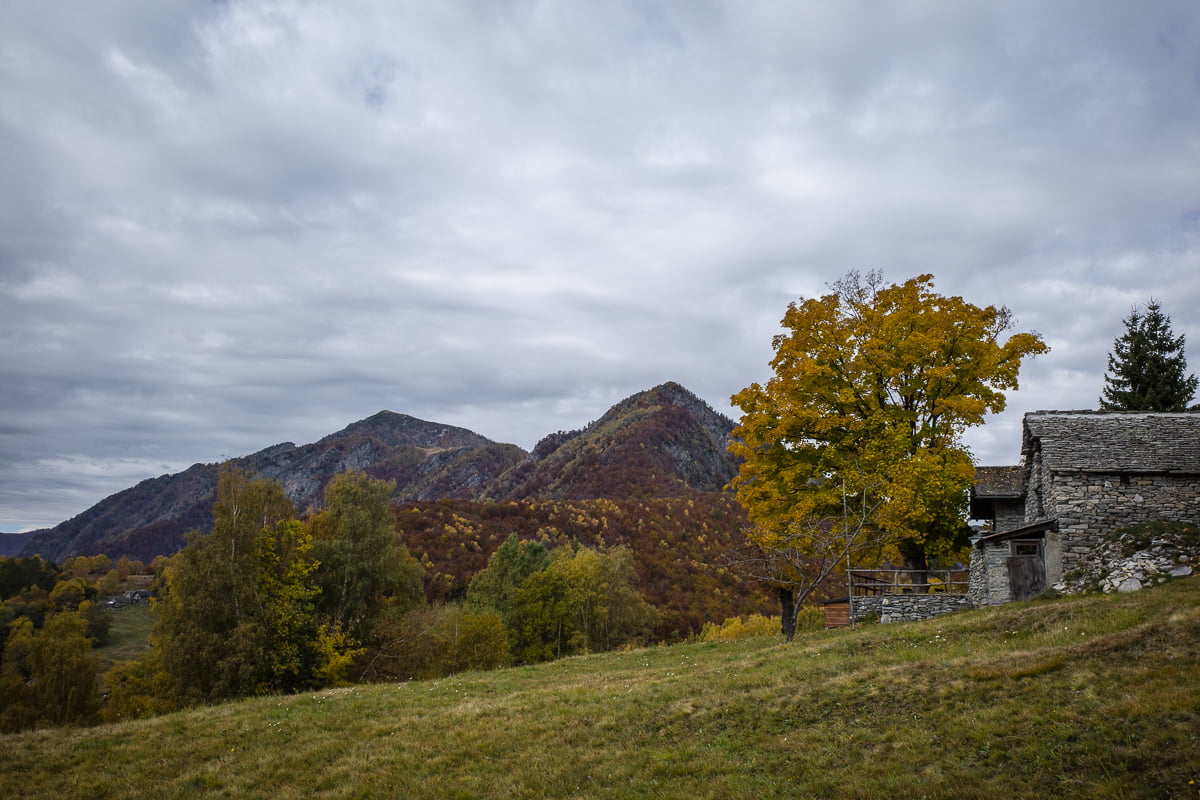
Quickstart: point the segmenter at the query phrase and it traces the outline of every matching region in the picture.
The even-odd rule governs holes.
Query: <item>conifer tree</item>
[[[1159,303],[1151,298],[1143,314],[1136,306],[1124,321],[1127,330],[1114,341],[1113,351],[1108,354],[1107,370],[1100,405],[1103,410],[1169,412],[1186,410],[1197,389],[1197,376],[1188,374],[1184,351],[1185,335],[1175,336],[1172,330],[1170,317],[1163,313]]]

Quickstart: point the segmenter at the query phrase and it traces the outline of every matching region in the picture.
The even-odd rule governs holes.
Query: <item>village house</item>
[[[971,555],[969,595],[974,606],[992,605],[1028,598],[1059,581],[1108,533],[1138,522],[1156,519],[1200,523],[1200,413],[1127,413],[1038,411],[1024,416],[1021,453],[1024,463],[1018,467],[979,467],[970,516],[989,525],[974,541]]]
[[[975,482],[970,502],[970,519],[984,524],[989,531],[1001,531],[1020,527],[1025,521],[1025,480],[1023,466],[976,466]]]

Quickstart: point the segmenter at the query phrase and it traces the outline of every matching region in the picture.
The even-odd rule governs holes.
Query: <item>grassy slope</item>
[[[1200,786],[1200,578],[1130,595],[1085,598],[964,613],[920,623],[811,634],[788,644],[767,640],[677,646],[570,659],[548,665],[466,675],[430,682],[348,688],[288,697],[270,697],[91,730],[53,730],[1,737],[0,797],[470,798],[551,797],[769,798],[774,797],[1118,798],[1195,797]]]
[[[111,624],[108,643],[96,650],[106,670],[115,662],[136,660],[149,646],[148,640],[154,621],[154,616],[149,606],[131,605],[111,610]]]

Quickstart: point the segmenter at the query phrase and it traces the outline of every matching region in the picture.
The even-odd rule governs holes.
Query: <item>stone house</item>
[[[1025,480],[1023,466],[981,466],[976,468],[975,481],[970,502],[969,519],[984,522],[988,530],[1001,531],[1016,528],[1024,524],[1025,512]]]
[[[975,605],[991,605],[1027,598],[1056,583],[1110,532],[1137,522],[1160,519],[1200,523],[1200,413],[1127,413],[1038,411],[1024,415],[1021,467],[979,468],[971,517],[993,521],[992,529],[976,538],[972,546],[969,596]],[[1012,496],[1011,478],[1020,469],[1020,496]],[[1015,507],[1024,508],[1019,520],[1013,512]]]

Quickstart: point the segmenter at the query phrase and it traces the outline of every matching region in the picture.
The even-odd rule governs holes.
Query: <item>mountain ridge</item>
[[[279,481],[300,513],[319,507],[326,483],[338,472],[359,469],[374,477],[397,482],[393,503],[454,499],[487,502],[523,499],[620,499],[681,496],[694,492],[721,491],[737,470],[724,448],[734,424],[680,384],[668,382],[625,398],[580,430],[546,435],[530,453],[513,444],[498,443],[467,429],[383,410],[306,445],[283,442],[219,463],[197,463],[180,472],[147,479],[106,498],[72,518],[28,538],[20,552],[60,561],[70,556],[103,553],[115,559],[122,555],[145,561],[177,551],[185,544],[187,531],[209,529],[218,473],[227,465],[239,466],[261,477]]]

